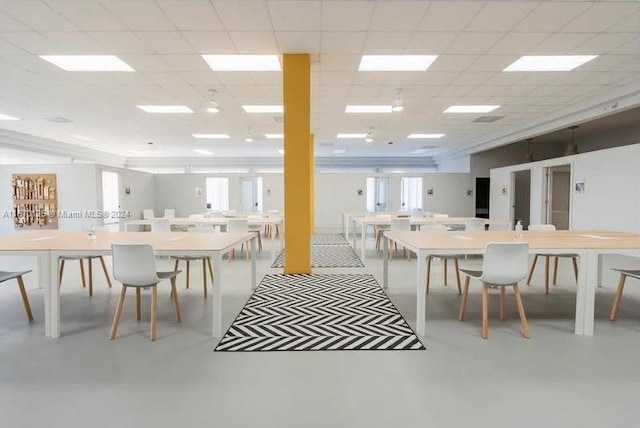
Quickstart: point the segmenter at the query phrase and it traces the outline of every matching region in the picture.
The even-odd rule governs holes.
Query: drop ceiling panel
[[[278,52],[277,42],[274,33],[270,31],[262,31],[258,32],[254,31],[235,31],[229,33],[232,41],[239,53],[250,54],[272,54]]]
[[[76,31],[79,29],[72,24],[45,3],[40,1],[5,1],[0,4],[0,10],[29,28],[36,31]]]
[[[29,28],[18,21],[12,18],[4,13],[0,12],[0,28],[2,32],[25,31],[29,31]]]
[[[449,54],[482,54],[486,52],[500,39],[505,35],[502,33],[460,33],[454,42],[447,48],[446,53]]]
[[[88,35],[97,42],[103,48],[104,52],[108,52],[111,54],[149,54],[153,53],[153,50],[133,32],[89,32]]]
[[[637,37],[637,33],[612,33],[610,34],[599,34],[572,50],[572,54],[580,55],[605,54],[614,51]],[[636,52],[640,55],[640,50]]]
[[[526,55],[534,48],[542,43],[548,36],[546,33],[511,33],[507,33],[507,34],[493,45],[487,52],[489,54],[511,54]]]
[[[172,23],[156,2],[147,0],[135,1],[103,0],[102,4],[114,14],[118,19],[126,24],[128,28],[134,31],[171,31],[176,29]]]
[[[469,24],[465,27],[465,31],[476,31],[480,32],[489,31],[493,32],[504,31],[508,31],[517,25],[520,21],[538,5],[534,2],[487,2],[484,6],[475,16]]]
[[[15,45],[8,42],[0,38],[0,54],[19,54],[24,53],[24,50],[20,48]]]
[[[321,31],[321,6],[322,2],[296,1],[268,1],[273,28],[277,31]]]
[[[415,30],[425,14],[429,5],[429,2],[419,2],[398,0],[391,2],[376,2],[369,28],[369,31],[380,31],[384,32],[397,31],[411,31]]]
[[[512,63],[520,57],[517,55],[482,55],[472,63],[466,71],[470,72],[485,71],[502,72],[508,65]]]
[[[97,1],[85,0],[68,0],[66,1],[49,1],[47,4],[59,14],[78,28],[87,31],[124,31],[128,28],[109,11]]]
[[[461,72],[467,69],[472,63],[476,61],[479,56],[477,55],[451,55],[446,54],[442,55],[439,55],[427,72],[447,72],[456,71]]]
[[[192,1],[188,2],[176,0],[171,1],[165,0],[159,0],[158,3],[161,8],[175,26],[177,28],[182,31],[223,31],[225,29],[216,12],[212,4],[208,1]]]
[[[177,31],[165,31],[161,32],[149,31],[143,31],[141,32],[136,32],[136,35],[157,54],[183,54],[195,52],[193,48],[188,42],[181,32]]]
[[[284,32],[280,31],[276,32],[276,36],[278,51],[284,53],[300,53],[319,54],[321,50],[321,32],[300,32],[290,31]]]
[[[599,32],[604,31],[639,11],[640,5],[636,2],[601,2],[599,3],[592,3],[592,5],[587,11],[570,22],[560,30],[564,32]]]
[[[227,32],[193,32],[184,32],[183,35],[196,52],[203,54],[226,54],[237,53],[237,50]]]
[[[448,46],[450,46],[457,36],[457,33],[451,32],[415,32],[412,36],[404,51],[405,54],[441,54],[445,52]]]
[[[272,31],[271,18],[265,1],[248,1],[224,0],[213,3],[215,8],[226,29],[232,31]]]
[[[580,15],[590,7],[591,2],[543,2],[537,7],[513,28],[513,31],[522,32],[553,32],[560,31],[566,24]]]
[[[433,2],[432,3],[420,23],[417,29],[419,31],[461,31],[467,26],[482,7],[482,2],[474,2],[470,1],[464,2],[446,2]]]
[[[618,48],[617,48],[610,52],[612,54],[630,55],[636,57],[639,51],[640,53],[640,38],[636,38]]]
[[[609,32],[632,32],[636,33],[640,32],[640,11],[632,14],[618,23],[614,25],[607,30]]]
[[[403,52],[404,48],[408,45],[411,38],[411,33],[407,32],[369,32],[365,41],[363,53],[368,54],[396,54],[399,52]]]
[[[349,55],[327,54],[321,54],[320,56],[319,71],[353,71],[357,70],[361,57],[360,55]]]
[[[530,55],[566,55],[571,54],[572,50],[585,43],[596,35],[592,33],[555,33],[550,35],[541,43],[529,52]]]
[[[368,29],[375,2],[367,1],[351,1],[347,2],[331,1],[326,1],[322,3],[321,28],[324,31],[338,32],[347,31],[363,31]]]
[[[321,38],[321,53],[326,54],[353,54],[362,53],[366,37],[366,32],[323,32]]]

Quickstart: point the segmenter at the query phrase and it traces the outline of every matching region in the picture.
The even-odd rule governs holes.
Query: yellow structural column
[[[311,273],[311,196],[310,192],[312,171],[310,159],[314,155],[309,142],[310,136],[310,56],[306,54],[283,54],[283,93],[284,115],[284,209],[286,229],[285,234],[285,254],[284,273],[297,274],[306,274]]]
[[[315,193],[314,189],[315,183],[314,177],[315,173],[314,154],[314,134],[311,134],[310,137],[310,223],[310,230],[312,235],[315,231]]]

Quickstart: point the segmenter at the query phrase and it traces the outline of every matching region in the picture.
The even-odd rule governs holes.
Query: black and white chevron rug
[[[405,320],[386,295],[371,274],[271,274],[266,275],[217,346],[215,351],[308,351],[351,350],[424,350],[425,348]]]
[[[313,234],[311,241],[311,245],[350,245],[346,238],[342,234],[336,233],[327,233],[323,234]]]
[[[364,265],[358,256],[354,251],[351,246],[345,245],[311,245],[311,267],[320,268],[339,268],[364,267]],[[275,260],[271,266],[273,268],[283,268],[284,264],[285,250],[283,250]]]

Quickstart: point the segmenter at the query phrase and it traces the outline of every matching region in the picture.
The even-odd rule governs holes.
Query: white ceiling
[[[341,156],[410,156],[417,147],[437,145],[436,149],[419,156],[457,154],[485,142],[503,139],[550,119],[640,89],[640,3],[636,1],[319,1],[89,0],[14,1],[0,0],[0,113],[17,116],[21,121],[0,121],[1,128],[128,157],[170,156],[192,157],[195,148],[212,150],[218,156],[277,156],[283,142],[263,139],[263,134],[283,132],[273,115],[246,114],[241,104],[279,104],[282,100],[281,72],[212,72],[200,55],[222,53],[312,53],[312,128],[316,142],[316,156],[332,156],[332,149],[347,149]],[[135,69],[136,73],[66,72],[37,57],[43,54],[115,54]],[[522,55],[596,54],[600,57],[571,72],[507,73],[500,71]],[[357,72],[361,54],[439,54],[428,72]],[[346,104],[390,104],[395,88],[401,88],[406,110],[400,113],[376,115],[345,115]],[[441,112],[452,104],[498,104],[503,106],[490,114],[505,117],[493,123],[472,123],[479,115],[446,115]],[[188,115],[150,115],[134,107],[141,104],[185,104],[196,112]],[[362,140],[336,140],[336,133],[364,133],[373,126],[376,142],[368,145]],[[216,89],[221,112],[213,115],[204,111],[210,89]],[[195,140],[191,133],[229,133],[231,140]],[[406,140],[409,133],[446,133],[441,140]],[[249,126],[258,137],[254,143],[243,142]],[[51,122],[56,116],[71,119],[72,123]],[[96,141],[83,141],[73,136],[88,137]]]

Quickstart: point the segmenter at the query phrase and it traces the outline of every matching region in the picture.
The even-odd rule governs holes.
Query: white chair
[[[572,258],[574,274],[577,282],[578,276],[577,254],[535,254],[533,261],[530,268],[526,283],[529,285],[531,281],[538,257],[545,257],[545,294],[549,294],[549,269],[550,259],[554,257],[553,285],[556,285],[557,281],[558,262],[559,258]],[[557,230],[555,226],[551,224],[531,224],[528,228],[529,231],[538,232],[554,232]]]
[[[164,209],[164,218],[176,218],[175,209],[171,209],[168,208]]]
[[[171,295],[173,299],[177,321],[181,323],[181,317],[178,296],[175,284],[175,278],[180,271],[156,272],[155,259],[153,249],[150,245],[138,244],[131,245],[113,244],[112,249],[113,263],[113,277],[122,283],[122,288],[118,302],[110,334],[110,341],[116,338],[118,328],[126,294],[127,288],[132,287],[136,289],[136,318],[139,322],[141,318],[141,311],[140,290],[147,287],[151,287],[151,309],[150,340],[154,341],[156,337],[157,285],[161,280],[171,279]]]
[[[390,230],[390,224],[378,224],[374,226],[374,232],[376,239],[376,250],[380,250],[380,246],[383,232]],[[382,220],[391,220],[392,216],[389,214],[376,214],[375,218]],[[364,237],[361,238],[364,239]]]
[[[507,231],[511,230],[511,226],[510,222],[491,222],[490,224],[489,222],[488,230],[491,231]]]
[[[486,220],[481,218],[471,218],[466,220],[464,229],[466,232],[485,231],[485,224]]]
[[[88,265],[89,289],[89,297],[92,297],[93,293],[93,268],[92,261],[95,259],[99,259],[109,288],[112,288],[112,284],[104,259],[102,255],[96,255],[86,256],[60,256],[59,259],[60,264],[59,269],[58,286],[61,288],[64,269],[66,260],[67,261],[79,260],[81,279],[82,287],[86,288],[85,272],[84,265],[84,260],[86,260]]]
[[[525,338],[530,338],[529,330],[524,308],[518,285],[518,282],[526,278],[528,265],[528,243],[524,242],[514,243],[491,243],[487,244],[484,256],[483,267],[481,271],[462,269],[463,274],[467,275],[459,314],[459,321],[464,319],[470,281],[471,277],[482,282],[482,335],[483,339],[488,339],[488,292],[489,286],[496,286],[500,288],[500,320],[505,320],[505,286],[514,286],[515,299],[520,318],[522,333]]]
[[[143,219],[148,220],[155,218],[154,212],[153,209],[143,209]]]
[[[24,307],[29,323],[33,323],[34,319],[26,292],[22,276],[32,271],[28,270],[26,271],[10,272],[4,271],[0,271],[0,283],[13,279],[16,279],[18,284],[22,299]]]
[[[433,259],[438,258],[443,260],[444,278],[444,284],[448,286],[448,260],[452,259],[454,262],[456,276],[458,289],[458,293],[462,295],[458,259],[464,256],[460,254],[452,255],[442,255],[434,254],[428,256],[426,261],[427,265],[426,278],[426,294],[429,294],[431,265]],[[449,230],[448,226],[436,224],[430,224],[426,225],[421,225],[420,230],[422,232],[440,232]]]
[[[409,218],[395,218],[390,220],[390,224],[389,231],[411,231],[411,226]],[[404,257],[408,260],[410,260],[410,255],[407,249],[404,247]],[[397,243],[393,242],[394,256],[397,249]],[[392,258],[392,252],[390,247],[389,252],[389,260],[393,259]],[[389,241],[389,242],[391,246],[391,241]]]
[[[434,218],[449,218],[449,215],[447,214],[440,214],[436,213],[431,216]]]
[[[273,232],[272,227],[270,224],[266,224],[265,227],[265,236],[267,236],[270,238],[274,237],[273,236]],[[279,210],[278,210],[272,209],[274,210],[268,210],[267,213],[267,217],[278,217],[279,213]],[[278,224],[275,224],[275,238],[279,237],[279,233],[280,233]]]
[[[227,226],[227,232],[234,233],[249,233],[248,220],[245,218],[229,218]],[[232,249],[228,258],[230,262],[235,256],[235,249]],[[246,259],[249,260],[249,251],[246,251]],[[244,249],[244,244],[242,244],[241,251],[245,250]]]
[[[258,251],[262,251],[262,245],[261,236],[263,219],[263,215],[247,215],[248,228],[249,232],[253,232],[257,234],[258,247]]]
[[[165,218],[153,218],[150,223],[151,225],[151,232],[161,232],[159,233],[171,232],[170,223],[169,224],[169,219]]]
[[[622,296],[623,291],[627,277],[628,277],[640,280],[640,270],[622,269],[612,269],[621,273],[620,274],[617,290],[614,301],[610,315],[610,320],[615,321],[617,317]]]

